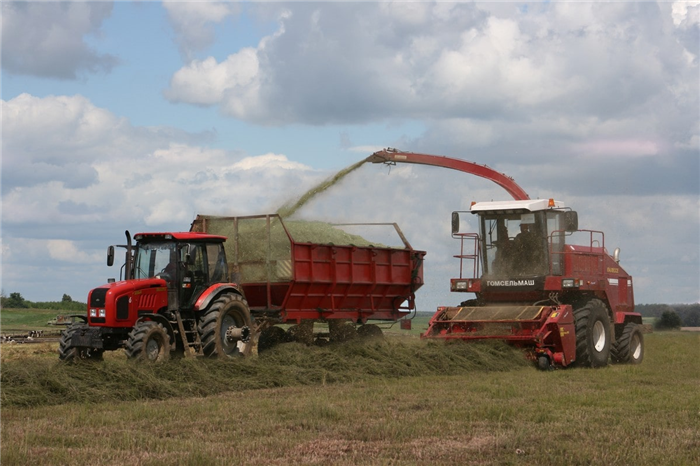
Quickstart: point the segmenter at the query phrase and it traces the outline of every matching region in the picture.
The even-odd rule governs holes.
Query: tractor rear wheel
[[[610,356],[611,340],[611,327],[606,305],[600,299],[591,299],[580,307],[574,310],[576,341],[576,358],[575,365],[585,367],[603,367],[607,365]]]
[[[628,323],[624,326],[622,334],[611,349],[611,355],[613,363],[632,364],[639,364],[643,361],[644,351],[643,333],[640,325],[633,323]]]
[[[169,359],[171,350],[170,337],[162,324],[152,321],[141,321],[136,324],[130,333],[126,345],[126,351],[128,359],[138,359],[151,362],[161,362]]]
[[[263,352],[268,350],[276,346],[281,343],[285,342],[287,338],[287,334],[285,330],[280,327],[276,326],[272,326],[267,328],[261,332],[258,342],[258,353]]]
[[[84,347],[69,346],[72,336],[81,329],[88,328],[88,325],[83,323],[74,323],[61,333],[61,337],[59,343],[59,359],[63,361],[70,362],[81,360],[89,360],[102,361],[104,350]]]
[[[208,357],[231,357],[248,356],[251,352],[253,343],[252,338],[252,321],[246,300],[238,294],[228,293],[216,299],[204,313],[200,321],[198,329],[202,343],[204,355]]]

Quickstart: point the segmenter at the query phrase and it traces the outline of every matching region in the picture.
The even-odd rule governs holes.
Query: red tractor
[[[455,169],[487,178],[504,187],[515,201],[472,203],[469,213],[478,216],[479,233],[466,233],[461,230],[460,212],[454,212],[452,218],[453,237],[460,240],[460,276],[451,280],[451,292],[474,293],[477,298],[464,301],[458,306],[440,307],[432,318],[423,338],[471,340],[500,339],[526,350],[526,354],[542,368],[573,365],[602,368],[609,362],[639,364],[643,358],[642,317],[634,309],[632,278],[619,264],[619,248],[611,256],[606,249],[604,232],[578,229],[578,214],[555,199],[530,200],[526,192],[510,178],[487,167],[458,159],[386,149],[374,154],[367,161],[392,164],[398,162],[424,164]]]
[[[59,347],[60,360],[101,359],[104,351],[125,348],[128,357],[155,361],[168,359],[171,353],[180,354],[195,352],[209,357],[246,355],[250,352],[252,320],[247,303],[239,286],[229,280],[224,248],[225,237],[200,233],[142,233],[135,235],[136,245],[132,244],[130,234],[126,231],[127,245],[118,246],[126,249],[126,258],[123,268],[124,280],[110,282],[91,291],[88,296],[88,316],[74,316],[85,321],[73,324],[63,332]],[[107,264],[113,266],[115,249],[109,246]]]

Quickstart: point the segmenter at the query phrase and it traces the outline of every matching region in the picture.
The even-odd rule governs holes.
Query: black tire
[[[126,354],[129,359],[135,359],[153,362],[161,362],[166,361],[170,358],[171,348],[170,337],[162,324],[152,321],[143,321],[137,323],[129,335],[126,345]]]
[[[611,348],[611,358],[612,362],[620,364],[640,364],[644,356],[644,344],[643,333],[640,325],[633,323],[629,323],[624,326],[622,334]]]
[[[358,335],[354,325],[350,322],[342,320],[329,320],[328,323],[329,328],[330,340],[333,343],[343,343],[355,339]]]
[[[287,332],[280,327],[273,326],[267,328],[261,332],[258,342],[258,352],[260,353],[268,350],[280,344],[285,342],[287,339]]]
[[[104,350],[84,347],[68,347],[70,341],[74,333],[90,327],[84,323],[73,323],[61,333],[61,337],[59,343],[59,359],[66,362],[72,362],[80,360],[88,360],[99,361],[103,360],[103,356]]]
[[[203,314],[198,327],[204,355],[208,357],[233,357],[248,356],[252,349],[252,321],[246,300],[238,294],[228,293],[216,299]]]
[[[611,327],[606,305],[600,299],[592,299],[574,310],[576,341],[576,358],[575,365],[581,367],[606,367],[610,356],[611,340]]]
[[[360,326],[357,330],[357,335],[359,338],[367,340],[382,339],[384,338],[383,332],[379,326],[375,324],[365,324]]]
[[[302,321],[302,323],[290,326],[286,333],[286,341],[291,342],[297,342],[309,346],[314,345],[313,321]]]

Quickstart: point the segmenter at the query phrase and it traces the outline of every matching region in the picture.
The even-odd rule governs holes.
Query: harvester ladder
[[[460,239],[460,254],[452,256],[460,260],[459,275],[459,279],[468,278],[478,278],[480,275],[480,263],[479,259],[480,255],[480,246],[479,235],[475,233],[455,233],[452,237]],[[464,269],[470,260],[472,263],[472,275],[468,277],[464,275]],[[472,242],[470,244],[464,244]]]

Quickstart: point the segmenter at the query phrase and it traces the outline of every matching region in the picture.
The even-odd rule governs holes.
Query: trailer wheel
[[[576,339],[576,358],[575,365],[585,367],[603,367],[607,365],[610,355],[611,340],[610,331],[610,322],[605,304],[600,299],[592,299],[574,311]]]
[[[309,346],[313,345],[314,341],[313,326],[313,321],[307,320],[309,321],[303,321],[299,324],[294,325],[290,326],[286,333],[286,341],[291,342],[298,342]]]
[[[74,323],[61,333],[61,337],[59,343],[59,359],[66,362],[73,362],[79,360],[89,360],[102,361],[104,350],[84,347],[77,347],[73,346],[69,347],[70,340],[75,333],[80,330],[88,327],[88,325],[83,323]]]
[[[138,359],[151,362],[162,362],[169,359],[171,347],[169,334],[165,329],[162,324],[152,321],[143,321],[137,323],[129,335],[126,345],[126,354],[129,359]]]
[[[350,322],[342,320],[329,320],[328,322],[330,337],[330,341],[336,343],[340,343],[349,341],[357,337],[358,335],[354,325]]]
[[[206,310],[201,318],[198,329],[202,343],[204,355],[208,357],[237,357],[250,355],[252,348],[252,321],[246,300],[238,294],[228,293],[216,299]]]
[[[258,353],[263,352],[268,350],[276,346],[281,343],[285,342],[287,338],[287,332],[280,327],[276,326],[272,326],[267,328],[261,332],[258,342]]]
[[[644,348],[643,335],[640,325],[633,323],[629,323],[624,326],[622,334],[611,349],[611,355],[613,363],[632,364],[640,364],[644,356]]]
[[[378,325],[374,324],[365,324],[360,326],[357,330],[357,335],[361,338],[366,340],[373,339],[383,339],[384,335],[381,329]]]

